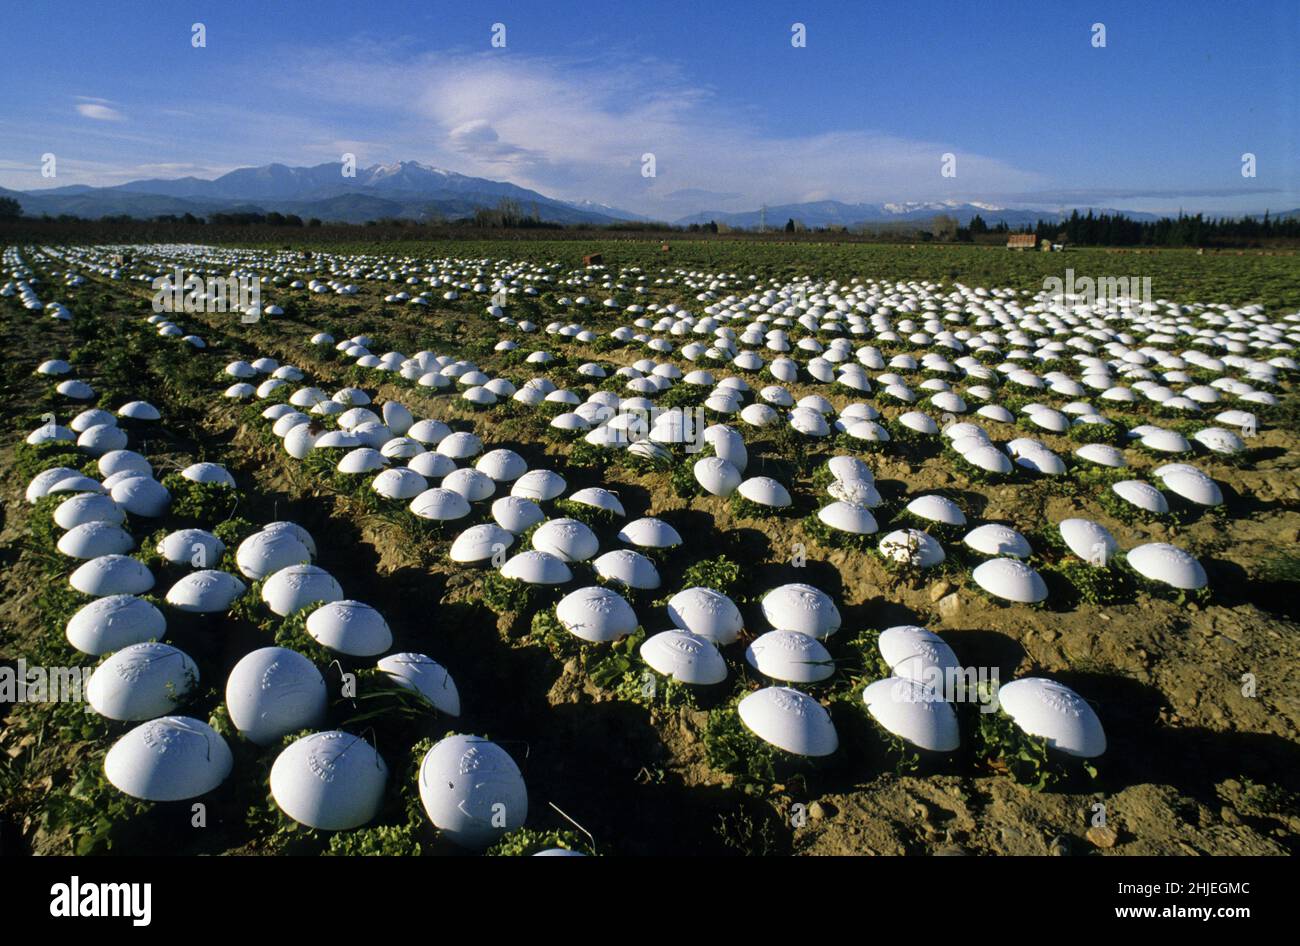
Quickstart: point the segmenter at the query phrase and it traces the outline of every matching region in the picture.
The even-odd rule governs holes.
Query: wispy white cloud
[[[197,162],[165,162],[123,163],[89,160],[57,154],[56,177],[48,178],[41,176],[41,163],[0,159],[0,186],[23,190],[36,191],[73,184],[91,184],[97,186],[110,186],[148,178],[164,178],[171,179],[190,176],[208,179],[227,173],[241,165],[235,164],[212,164]]]
[[[715,193],[733,207],[832,198],[849,201],[949,198],[1046,187],[1047,179],[989,156],[963,152],[957,143],[911,140],[874,131],[773,132],[750,120],[748,111],[726,104],[708,87],[694,84],[679,66],[653,58],[607,53],[583,60],[531,57],[502,52],[421,54],[371,43],[348,50],[301,51],[290,60],[298,65],[280,78],[286,91],[340,107],[349,104],[378,111],[392,131],[380,160],[408,157],[445,164],[468,174],[502,178],[567,199],[589,198],[659,215],[720,208],[708,196]],[[945,179],[940,172],[942,155],[950,150],[958,155],[958,177]],[[642,155],[655,154],[655,177],[642,177]]]
[[[451,147],[460,154],[476,161],[506,168],[526,168],[545,163],[543,156],[535,150],[501,140],[497,130],[485,119],[475,119],[453,127],[448,136]]]
[[[76,111],[84,117],[99,121],[124,121],[126,116],[106,100],[81,97],[81,99],[75,106]]]

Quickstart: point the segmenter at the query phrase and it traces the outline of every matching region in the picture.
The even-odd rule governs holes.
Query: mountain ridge
[[[352,169],[347,176],[340,161],[299,167],[277,163],[235,169],[217,177],[147,178],[104,187],[77,184],[27,192],[0,188],[0,195],[16,199],[27,216],[70,214],[91,219],[117,215],[140,217],[241,212],[296,214],[301,217],[358,224],[387,217],[423,221],[465,219],[484,209],[495,209],[503,200],[514,201],[520,211],[550,223],[601,226],[627,222],[650,223],[659,219],[591,200],[561,200],[510,182],[475,177],[412,160]],[[915,224],[945,213],[964,227],[978,214],[990,226],[1031,227],[1041,220],[1062,220],[1072,211],[1120,214],[1141,222],[1159,219],[1157,214],[1106,208],[1016,209],[981,201],[902,201],[851,203],[830,199],[768,206],[748,211],[704,210],[668,221],[675,226],[716,223],[737,229],[782,229],[790,219],[809,228],[878,226],[884,224]],[[1273,214],[1278,218],[1297,215],[1300,209]]]
[[[515,200],[520,211],[552,223],[605,225],[625,219],[552,198],[514,183],[474,177],[410,161],[355,169],[355,175],[344,175],[341,162],[329,162],[313,166],[294,167],[278,163],[237,169],[209,180],[192,176],[174,179],[150,178],[99,188],[82,185],[34,191],[8,191],[30,216],[70,214],[92,218],[121,214],[148,216],[191,213],[197,216],[229,211],[233,206],[352,223],[390,217],[419,220],[471,218],[477,210],[496,208],[502,200]]]

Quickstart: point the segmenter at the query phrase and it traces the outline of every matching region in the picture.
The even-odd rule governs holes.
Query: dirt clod
[[[1117,841],[1117,832],[1112,828],[1108,826],[1091,826],[1086,833],[1087,839],[1096,847],[1104,849],[1109,849],[1114,847]]]

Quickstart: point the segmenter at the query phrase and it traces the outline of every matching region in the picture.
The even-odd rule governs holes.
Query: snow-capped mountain
[[[1035,223],[1038,219],[1057,219],[1059,212],[1035,209],[1025,210],[1006,209],[987,203],[954,201],[916,201],[881,203],[850,203],[829,200],[766,207],[764,211],[754,210],[741,212],[703,211],[674,221],[680,225],[713,221],[736,228],[752,229],[763,225],[768,229],[781,229],[790,220],[809,228],[828,227],[851,227],[874,223],[927,221],[939,214],[946,214],[966,226],[974,216],[979,215],[991,226],[1001,221],[1012,227]]]
[[[409,160],[350,169],[337,161],[299,168],[278,163],[238,169],[215,178],[145,179],[111,187],[68,186],[28,192],[6,191],[0,195],[16,198],[28,216],[69,214],[89,218],[123,214],[143,218],[167,214],[204,216],[221,211],[294,213],[304,218],[357,223],[378,219],[451,220],[472,217],[478,210],[496,208],[504,200],[512,201],[519,211],[553,223],[600,225],[629,221],[644,222],[659,219],[591,200],[559,200],[510,182],[475,177]],[[853,227],[865,224],[922,222],[944,213],[965,226],[978,214],[992,227],[1001,221],[1012,228],[1060,218],[1061,210],[1013,209],[986,202],[953,200],[856,203],[825,200],[772,206],[740,212],[703,209],[673,222],[679,225],[718,223],[741,229],[782,229],[790,219],[805,227]],[[1127,212],[1133,219],[1154,219],[1151,215]]]
[[[969,208],[993,212],[1002,211],[1006,208],[991,204],[979,202],[964,202],[953,200],[923,202],[917,201],[895,202],[887,202],[880,205],[884,212],[888,214],[906,215],[917,211],[938,212],[944,212],[950,210],[961,210]]]
[[[590,200],[565,201],[568,206],[580,210],[600,214],[621,220],[645,222],[657,219],[611,206],[611,205]]]
[[[472,217],[476,210],[497,207],[503,199],[513,200],[523,214],[534,213],[545,222],[603,224],[634,218],[621,212],[616,214],[558,200],[512,183],[474,177],[412,161],[355,168],[349,177],[339,161],[307,167],[293,167],[277,163],[235,170],[216,178],[145,179],[111,187],[96,188],[83,186],[14,193],[28,215],[69,213],[92,218],[113,214],[140,216],[193,213],[198,216],[224,210],[277,212],[357,223],[385,217],[419,219]]]

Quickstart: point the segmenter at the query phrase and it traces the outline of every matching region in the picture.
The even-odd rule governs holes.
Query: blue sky
[[[566,199],[591,199],[663,216],[819,199],[854,201],[975,200],[1010,206],[1097,205],[1161,211],[1183,208],[1222,213],[1300,207],[1300,1],[1240,4],[1196,2],[1072,3],[674,2],[532,0],[524,3],[248,2],[124,3],[9,3],[0,37],[0,186],[24,189],[80,183],[111,184],[144,177],[215,176],[236,167],[267,163],[318,164],[354,152],[360,166],[406,159],[518,183]],[[41,179],[40,160],[47,151],[58,156],[58,178]],[[506,48],[490,47],[492,23],[506,24]],[[806,24],[807,48],[791,47],[791,25]],[[194,22],[207,26],[207,48],[190,45]],[[956,177],[940,175],[943,153],[956,155]],[[1093,23],[1105,24],[1106,48],[1092,47]],[[656,175],[642,177],[641,155],[655,153]],[[1256,177],[1240,174],[1245,152],[1256,155]]]

